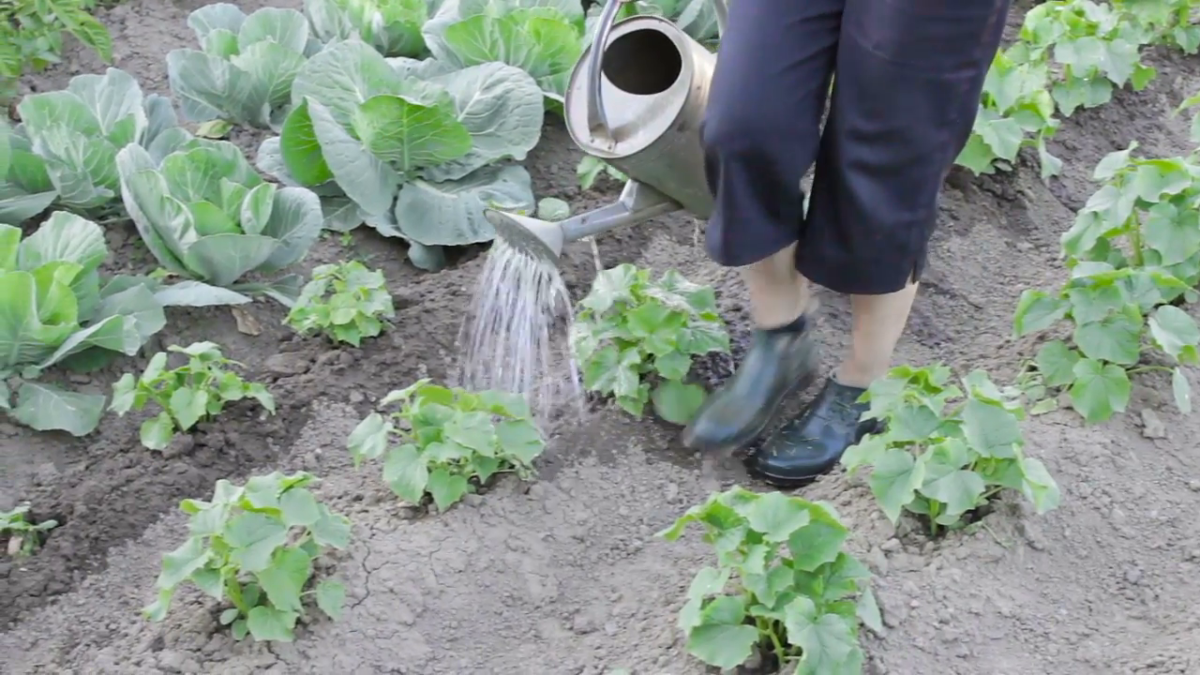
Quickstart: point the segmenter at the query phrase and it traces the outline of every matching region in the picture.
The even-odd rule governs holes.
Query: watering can
[[[573,70],[565,96],[564,115],[570,137],[583,151],[608,163],[630,177],[617,202],[555,222],[486,209],[485,216],[505,243],[532,257],[555,264],[566,243],[682,209],[706,220],[710,215],[714,204],[706,183],[700,131],[717,57],[673,23],[662,17],[641,15],[614,22],[621,5],[632,0],[608,0],[597,22],[594,39]],[[712,0],[720,33],[725,31],[728,13],[724,0]]]

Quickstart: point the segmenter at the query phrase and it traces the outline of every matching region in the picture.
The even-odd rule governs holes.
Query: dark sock
[[[807,326],[807,316],[803,312],[797,319],[787,324],[773,328],[763,330],[763,332],[770,334],[775,333],[799,333],[804,331]]]

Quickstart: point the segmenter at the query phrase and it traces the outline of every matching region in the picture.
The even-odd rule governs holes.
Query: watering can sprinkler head
[[[485,217],[493,226],[498,237],[511,247],[531,257],[555,266],[566,244],[624,225],[639,223],[654,217],[682,209],[680,204],[654,189],[635,180],[628,180],[619,200],[611,204],[555,222],[488,209],[484,211]]]
[[[494,228],[498,237],[511,247],[532,258],[555,265],[566,242],[561,224],[535,218],[508,213],[486,208],[484,212],[485,217]]]

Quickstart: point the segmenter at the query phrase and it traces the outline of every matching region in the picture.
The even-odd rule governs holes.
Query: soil
[[[245,308],[261,329],[256,336],[240,332],[229,309],[170,311],[168,327],[146,349],[213,339],[277,395],[279,414],[263,419],[254,406],[237,407],[164,453],[147,452],[136,442],[141,416],[107,417],[97,432],[81,440],[0,424],[0,509],[29,500],[36,516],[60,521],[34,558],[0,562],[0,642],[4,673],[340,673],[600,675],[622,667],[636,674],[679,675],[708,672],[685,654],[674,619],[694,570],[710,561],[708,551],[694,535],[670,545],[652,535],[711,492],[736,483],[756,487],[733,458],[700,456],[680,448],[673,426],[605,408],[556,432],[534,483],[507,480],[440,515],[417,516],[396,502],[372,469],[354,470],[345,449],[345,437],[379,397],[420,377],[448,378],[456,365],[454,339],[483,263],[480,251],[465,252],[452,268],[433,275],[411,268],[397,243],[360,231],[346,248],[335,234],[317,243],[305,266],[352,257],[384,270],[398,310],[394,329],[354,350],[291,336],[279,305],[261,301]],[[1061,675],[1200,673],[1199,581],[1200,421],[1176,413],[1165,380],[1139,378],[1129,412],[1090,428],[1069,410],[1034,418],[1024,427],[1030,453],[1043,459],[1064,490],[1061,508],[1038,518],[1016,502],[1002,502],[975,529],[928,542],[908,522],[892,528],[861,483],[836,472],[799,493],[832,502],[855,532],[851,547],[873,567],[886,629],[865,635],[870,674]],[[1200,87],[1200,61],[1164,51],[1150,56],[1160,75],[1143,93],[1121,92],[1107,107],[1075,113],[1050,145],[1067,162],[1063,177],[1043,185],[1030,157],[1013,173],[980,178],[956,171],[947,182],[930,264],[896,362],[949,364],[961,372],[983,367],[999,380],[1010,379],[1038,347],[1034,339],[1012,340],[1011,315],[1022,288],[1055,286],[1064,276],[1057,240],[1091,192],[1090,171],[1102,156],[1136,139],[1149,156],[1188,152],[1188,121],[1169,112]],[[334,564],[350,590],[343,620],[312,619],[291,644],[236,643],[216,623],[214,607],[191,590],[182,594],[164,624],[146,624],[137,610],[151,600],[161,554],[176,547],[185,531],[179,500],[210,496],[214,481],[278,469],[311,471],[323,477],[319,494],[354,521],[354,543]],[[632,262],[715,285],[739,353],[747,337],[746,299],[732,271],[708,263],[701,247],[702,224],[677,215],[599,237],[603,265]],[[185,18],[200,3],[132,0],[99,15],[113,33],[117,65],[137,75],[147,90],[166,94],[165,52],[194,42]],[[584,195],[573,174],[579,157],[559,122],[549,121],[543,141],[528,161],[539,197],[558,196],[581,210],[611,200],[620,188],[610,181]],[[826,293],[819,329],[831,369],[846,345],[850,319],[846,299]],[[72,46],[63,65],[24,82],[31,91],[62,88],[73,74],[102,71],[95,58]],[[588,244],[575,244],[564,258],[564,276],[576,298],[585,293],[595,270]],[[146,258],[131,227],[115,226],[109,234],[113,260],[144,271]],[[74,385],[103,391],[121,372],[145,366],[132,358]],[[261,137],[243,133],[236,139],[251,151]]]

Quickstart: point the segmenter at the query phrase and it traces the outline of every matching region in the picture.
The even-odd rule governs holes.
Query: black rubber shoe
[[[857,443],[865,435],[878,432],[880,428],[879,420],[860,421],[862,414],[868,410],[869,404],[856,402],[866,389],[839,384],[831,376],[820,392],[796,418],[786,423],[766,441],[760,450],[745,460],[748,471],[771,484],[780,487],[796,487],[806,484],[830,470],[837,464],[847,448]]]
[[[691,423],[683,430],[682,441],[690,448],[707,451],[733,451],[744,447],[755,441],[772,422],[782,402],[790,395],[806,388],[814,381],[819,363],[818,347],[807,326],[807,317],[803,316],[791,325],[777,329],[756,331],[745,357],[732,378],[710,396]]]

